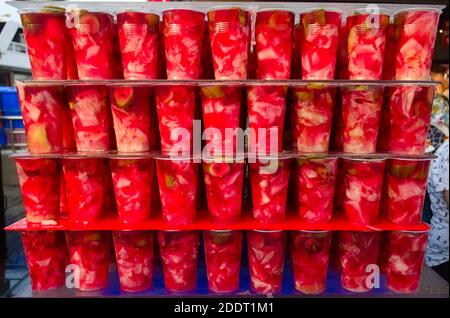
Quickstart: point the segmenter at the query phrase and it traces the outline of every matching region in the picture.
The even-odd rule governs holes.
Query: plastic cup
[[[305,294],[318,294],[323,293],[326,289],[328,267],[330,255],[330,250],[332,239],[332,232],[328,231],[293,231],[291,236],[292,240],[292,247],[291,251],[294,275],[295,285],[295,289]]]
[[[241,213],[245,164],[243,159],[239,160],[222,158],[203,159],[203,173],[206,190],[206,195],[209,212],[214,222],[218,224],[229,224],[240,220]]]
[[[234,153],[238,151],[237,146],[239,141],[238,134],[233,133],[240,127],[241,102],[242,96],[242,88],[230,86],[206,86],[201,88],[201,92],[203,116],[203,121],[205,133],[208,137],[206,144],[206,149],[209,149],[213,154]]]
[[[24,125],[27,137],[27,142],[30,153],[56,153],[63,151],[63,109],[65,106],[65,101],[62,86],[46,85],[28,85],[18,84],[17,88]]]
[[[309,80],[332,80],[335,76],[335,72],[339,39],[339,30],[341,23],[342,14],[331,10],[326,10],[321,9],[313,11],[305,12],[300,14],[301,61],[302,67],[302,79]]]
[[[338,170],[338,158],[308,158],[306,159],[297,159],[296,166],[296,178],[298,193],[297,211],[302,219],[311,223],[325,223],[329,221],[333,214],[333,205],[337,172]]]
[[[366,13],[364,9],[359,12],[357,11],[348,16],[346,21],[347,31],[347,41],[348,47],[347,51],[348,57],[348,75],[350,80],[381,80],[385,51],[386,35],[387,27],[389,23],[390,15],[381,13]]]
[[[22,232],[22,240],[31,282],[31,287],[33,291],[45,291],[55,289],[64,285],[65,279],[65,269],[67,260],[68,260],[66,243],[63,232],[51,231],[31,231],[27,232]]]
[[[67,86],[68,100],[71,111],[72,120],[76,143],[78,151],[106,151],[110,150],[111,144],[110,127],[111,117],[109,108],[108,91],[105,86],[86,84],[74,84]]]
[[[195,117],[196,100],[195,87],[189,86],[155,86],[156,103],[159,125],[159,129],[161,140],[161,151],[164,153],[176,153],[181,151],[183,154],[190,153],[193,142],[193,121]]]
[[[239,8],[218,8],[208,12],[207,17],[208,17],[209,33],[210,37],[215,79],[218,80],[232,80],[247,79],[248,61],[248,57],[250,41],[250,13]]]
[[[204,240],[206,264],[207,268],[208,287],[210,291],[217,293],[229,293],[237,291],[239,288],[239,280],[241,264],[242,238],[243,236],[241,231],[204,231],[203,234]]]
[[[60,178],[61,164],[58,159],[52,159],[40,158],[36,159],[29,158],[25,159],[16,159],[16,165],[27,221],[33,223],[39,223],[43,221],[56,220],[59,218],[60,206]]]
[[[345,185],[344,208],[346,217],[349,222],[361,225],[374,225],[378,220],[383,181],[385,163],[383,159],[343,159],[343,165],[344,181]]]
[[[383,99],[383,87],[354,86],[347,87],[342,90],[342,113],[343,147],[343,151],[347,153],[365,154],[376,152],[377,138],[380,124]]]
[[[283,143],[283,132],[285,115],[287,87],[279,86],[254,86],[247,88],[248,118],[248,124],[250,131],[249,151],[252,153],[264,154],[281,152]]]
[[[416,225],[422,222],[422,213],[427,185],[428,174],[431,162],[431,158],[425,159],[411,159],[391,158],[387,164],[387,178],[386,182],[388,187],[387,206],[389,220],[397,224],[404,225]]]
[[[89,12],[85,10],[81,10],[73,14],[74,21],[73,25],[70,29],[74,48],[77,65],[79,79],[84,80],[97,80],[112,79],[115,77],[114,60],[114,19],[112,15],[104,12]]]
[[[63,80],[68,79],[68,65],[67,60],[71,43],[66,29],[64,9],[62,9],[56,8],[45,8],[41,11],[21,11],[20,14],[22,22],[25,39],[27,44],[33,80]]]
[[[390,125],[389,129],[390,135],[390,152],[398,154],[422,155],[425,151],[428,131],[430,123],[434,91],[434,86],[421,87],[419,86],[401,86],[390,88],[390,100],[389,105]]]
[[[204,13],[190,10],[185,10],[175,9],[169,10],[163,12],[163,27],[165,54],[166,58],[167,76],[168,80],[194,80],[200,78],[201,66],[200,67],[204,29]]]
[[[152,115],[150,101],[152,93],[150,87],[133,85],[134,86],[120,85],[109,86],[109,94],[111,103],[111,107],[117,146],[117,150],[123,152],[143,152],[149,150],[152,137],[150,135],[151,130],[150,119]]]
[[[370,278],[371,273],[370,266],[377,265],[381,235],[381,232],[361,232],[341,231],[339,234],[339,252],[341,264],[341,286],[345,289],[354,292],[369,292],[372,288]]]
[[[253,217],[258,221],[265,224],[280,222],[285,219],[286,211],[286,204],[288,191],[290,168],[291,160],[286,158],[280,159],[249,158],[250,180],[253,208]]]
[[[151,158],[130,158],[125,159],[111,158],[110,165],[115,193],[118,215],[120,220],[125,223],[137,223],[149,218],[152,210],[151,203],[151,193],[153,188],[154,160]]]
[[[419,232],[397,231],[393,231],[388,234],[389,247],[388,250],[388,265],[386,278],[387,282],[387,287],[391,290],[398,293],[414,293],[418,291],[420,283],[420,277],[424,259],[425,251],[427,245],[428,235],[428,231]]]
[[[158,231],[158,238],[164,277],[165,288],[169,291],[174,292],[187,292],[197,288],[197,262],[198,256],[199,234],[197,231]]]
[[[332,87],[310,87],[298,87],[293,89],[293,100],[294,98],[292,117],[292,147],[302,152],[327,152],[329,147],[335,96],[336,89]]]
[[[195,220],[196,210],[198,175],[199,164],[193,162],[189,159],[174,159],[166,158],[164,159],[156,159],[157,174],[162,208],[162,213],[164,221],[169,224],[174,226],[190,224]]]
[[[414,9],[407,9],[409,10],[397,13],[395,17],[395,37],[397,45],[396,48],[396,62],[395,75],[397,80],[429,80],[430,76],[430,70],[433,56],[434,48],[437,32],[440,10]]]
[[[152,288],[153,251],[154,247],[153,231],[112,231],[113,238],[120,285],[121,290],[127,292],[140,292]]]
[[[93,291],[105,288],[108,284],[108,277],[110,246],[110,231],[66,231],[66,237],[72,268],[74,275],[75,288],[81,291]]]
[[[282,283],[282,279],[284,266],[285,254],[286,232],[282,231],[269,231],[255,230],[251,231],[247,231],[248,251],[251,290],[259,294],[275,294],[281,291]]]
[[[282,10],[257,11],[255,26],[256,53],[257,61],[257,78],[266,80],[275,79],[281,80],[290,78],[292,55],[292,35],[294,23],[294,13]]]
[[[107,159],[91,158],[65,158],[63,161],[63,166],[67,192],[68,208],[69,218],[71,221],[86,222],[98,220],[104,217],[107,211],[108,196],[109,192],[108,185],[108,174],[110,173]]]
[[[159,16],[155,14],[151,13],[129,11],[125,11],[117,15],[119,40],[121,53],[124,77],[127,80],[139,80],[158,79],[158,74],[159,28]]]
[[[383,64],[382,79],[385,80],[395,80],[396,60],[396,46],[395,31],[395,27],[394,23],[389,23],[386,32],[386,40],[384,60]]]

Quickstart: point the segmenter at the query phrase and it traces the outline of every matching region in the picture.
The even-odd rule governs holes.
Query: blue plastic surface
[[[19,115],[21,114],[19,101],[18,98],[17,92],[15,87],[0,87],[0,108],[4,115],[10,116],[15,115]]]

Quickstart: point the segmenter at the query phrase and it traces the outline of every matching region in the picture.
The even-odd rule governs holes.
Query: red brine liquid
[[[110,248],[110,231],[66,231],[66,237],[74,279],[75,287],[81,291],[95,291],[106,287],[108,283],[108,275]]]
[[[150,136],[151,126],[150,124],[152,115],[150,101],[152,95],[150,87],[140,86],[129,86],[121,85],[119,86],[110,86],[109,91],[114,129],[116,137],[117,150],[123,152],[143,152],[149,150],[152,137]]]
[[[356,13],[347,17],[347,26],[348,64],[349,80],[380,80],[382,74],[385,51],[386,36],[386,32],[389,21],[389,15],[383,14],[363,14]]]
[[[216,293],[229,293],[237,291],[239,288],[239,280],[241,264],[242,240],[243,235],[241,231],[204,231],[203,233],[205,249],[205,254],[207,270],[208,286],[209,290]]]
[[[117,14],[119,39],[123,66],[124,78],[128,80],[158,79],[159,32],[159,16],[155,14],[149,13],[127,11]]]
[[[276,294],[281,290],[284,265],[285,254],[286,232],[282,231],[247,231],[248,251],[249,266],[251,285],[251,290],[259,294]]]
[[[293,93],[294,98],[292,120],[292,147],[302,152],[327,152],[329,148],[333,112],[335,95],[335,88],[325,87],[302,87],[294,88]]]
[[[104,12],[90,12],[82,10],[74,14],[74,25],[70,30],[75,52],[76,61],[77,63],[78,75],[81,80],[97,80],[112,79],[115,77],[114,58],[114,19],[112,15]]]
[[[422,155],[425,151],[428,131],[430,123],[434,90],[433,86],[426,87],[414,86],[399,86],[390,88],[390,100],[389,104],[390,126],[390,151],[397,154]]]
[[[163,29],[167,74],[167,79],[172,80],[186,80],[190,79],[194,80],[200,78],[201,66],[200,66],[202,51],[202,46],[204,30],[204,21],[205,17],[204,13],[188,10],[168,10],[163,12]]]
[[[414,293],[418,291],[420,282],[420,276],[423,265],[424,257],[428,236],[428,232],[391,231],[388,235],[388,254],[387,283],[387,287],[391,290],[398,293]]]
[[[245,166],[243,158],[240,162],[232,160],[228,162],[222,159],[216,160],[203,160],[203,172],[206,190],[206,194],[208,209],[215,223],[220,224],[228,224],[239,221],[241,214],[244,174],[244,168]]]
[[[210,37],[215,79],[218,80],[232,80],[247,79],[248,59],[250,40],[250,13],[238,8],[229,8],[227,9],[220,9],[209,11],[207,15],[208,17],[209,33]]]
[[[257,78],[269,80],[272,79],[290,79],[292,55],[292,36],[294,21],[294,13],[287,11],[275,10],[267,11],[257,12],[256,17],[255,32],[257,67]]]
[[[64,174],[65,178],[68,204],[69,219],[73,221],[86,222],[97,220],[105,216],[106,210],[108,198],[107,175],[110,173],[107,159],[93,158],[72,158],[74,159],[65,158],[63,161]]]
[[[241,103],[242,91],[241,87],[219,86],[206,86],[201,88],[202,105],[203,115],[203,121],[205,132],[207,136],[206,148],[208,149],[211,155],[217,155],[231,153],[235,153],[241,150],[237,148],[238,142],[238,135],[234,133],[240,126]]]
[[[428,174],[430,166],[430,159],[425,160],[403,159],[397,159],[393,158],[388,161],[387,176],[387,207],[389,220],[397,224],[404,225],[416,225],[420,223],[422,219],[422,212],[425,196],[427,184]]]
[[[57,159],[52,159],[40,158],[34,159],[28,158],[26,159],[16,159],[16,165],[22,196],[25,210],[26,220],[33,223],[38,223],[51,220],[58,220],[60,211],[60,180],[61,162]]]
[[[332,232],[328,231],[296,231],[291,234],[292,240],[292,251],[291,249],[293,267],[295,284],[295,289],[306,294],[320,294],[326,290],[326,285],[331,243],[332,241]]]
[[[195,87],[183,86],[160,86],[155,87],[156,105],[159,123],[159,129],[161,141],[161,151],[164,153],[176,153],[181,152],[184,154],[189,154],[192,146],[193,136],[193,119],[194,121],[196,102]]]
[[[24,35],[27,43],[28,53],[30,61],[32,74],[33,79],[38,80],[62,80],[69,79],[68,68],[68,57],[71,44],[69,36],[66,27],[64,9],[60,9],[56,8],[46,8],[41,12],[24,12],[20,14],[22,22]]]
[[[175,292],[186,292],[191,291],[197,287],[197,262],[198,256],[199,234],[197,231],[158,231],[158,239],[164,278],[165,287],[168,291]]]
[[[253,158],[249,159],[250,171],[250,178],[253,209],[253,217],[258,221],[266,224],[280,222],[285,219],[286,211],[286,205],[288,189],[290,168],[290,159],[271,159]]]
[[[56,153],[63,151],[63,110],[65,106],[65,100],[62,86],[25,85],[19,84],[17,88],[24,125],[27,137],[27,142],[30,153]]]
[[[344,206],[345,214],[348,221],[355,224],[364,225],[374,225],[378,220],[378,218],[383,181],[385,162],[381,159],[366,160],[354,159],[343,159],[343,170],[345,187]]]
[[[65,270],[68,259],[66,243],[63,232],[57,231],[31,231],[29,232],[22,232],[22,240],[31,282],[31,287],[33,291],[43,291],[55,289],[64,285],[65,279]]]
[[[125,223],[136,223],[148,219],[151,215],[151,195],[153,188],[154,160],[150,158],[132,159],[134,158],[120,159],[114,159],[110,158],[110,165],[115,193],[118,215],[120,220]]]
[[[285,113],[287,87],[279,86],[254,86],[247,88],[248,116],[248,125],[250,129],[249,151],[252,153],[264,154],[281,152],[283,143],[283,133]]]
[[[113,236],[114,246],[120,285],[121,290],[127,292],[139,292],[152,288],[153,251],[154,248],[153,231],[114,231]]]
[[[371,280],[369,276],[373,274],[370,269],[370,265],[376,265],[378,260],[381,233],[377,232],[359,232],[341,231],[339,234],[339,249],[341,273],[341,284],[343,288],[353,292],[365,292],[369,291],[373,288]]]
[[[395,75],[397,80],[429,80],[430,76],[430,71],[434,50],[440,12],[440,10],[421,10],[413,9],[398,13],[395,17],[395,24],[396,32],[395,39],[397,44],[396,51],[396,64]]]
[[[109,107],[108,92],[106,87],[97,85],[83,84],[77,85],[76,84],[67,86],[68,98],[69,105],[71,110],[72,120],[76,143],[78,151],[106,151],[110,150],[111,143],[110,128],[111,118]]]
[[[297,173],[297,179],[298,195],[297,210],[302,219],[312,223],[326,223],[331,219],[333,212],[333,203],[335,190],[335,186],[338,166],[338,158],[322,158],[313,159],[297,159],[296,165]]]
[[[362,86],[355,86],[342,89],[342,112],[343,146],[343,151],[347,153],[356,153],[360,154],[373,153],[376,151],[377,139],[381,117],[381,113],[383,100],[383,88]]]
[[[317,10],[300,14],[300,42],[302,74],[302,79],[323,80],[334,80],[339,40],[339,30],[341,23],[341,13],[327,10]]]
[[[157,159],[156,163],[160,196],[161,200],[163,220],[167,223],[175,226],[189,224],[193,222],[196,214],[197,186],[198,182],[199,164],[191,162],[189,159]]]

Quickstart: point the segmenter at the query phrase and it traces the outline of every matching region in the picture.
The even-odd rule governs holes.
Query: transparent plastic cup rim
[[[249,230],[254,232],[269,233],[277,233],[286,231],[284,230],[270,230],[256,229],[252,229],[254,230]]]
[[[229,229],[217,230],[210,229],[208,230],[203,230],[206,232],[221,233],[239,232],[241,230],[233,230]]]
[[[374,13],[369,11],[370,12],[365,11],[367,10],[367,7],[362,7],[360,8],[356,8],[347,10],[342,14],[346,17],[348,17],[356,15],[367,14],[386,15],[390,17],[395,13],[393,11],[389,9],[383,8],[378,7],[378,12]]]
[[[428,230],[395,230],[391,232],[397,232],[413,234],[422,234],[430,232],[430,229],[426,229]]]
[[[422,157],[397,157],[393,156],[388,159],[392,160],[409,161],[432,161],[435,157],[436,156]]]
[[[43,7],[39,9],[26,9],[18,10],[18,13],[19,15],[27,13],[34,13],[49,14],[53,14],[57,13],[61,14],[65,14],[66,10],[65,8],[61,7],[54,6],[53,8],[51,7]],[[45,11],[45,10],[49,10],[50,11]],[[57,10],[60,9],[62,10]]]
[[[414,7],[406,9],[400,9],[395,11],[395,15],[399,14],[400,13],[414,11],[432,11],[436,12],[440,14],[442,13],[442,9],[434,7],[429,7],[426,6],[422,7]]]
[[[169,6],[169,7],[161,12],[161,16],[162,16],[167,13],[171,11],[177,11],[190,12],[201,13],[205,14],[204,10],[184,9],[186,8],[172,7]]]
[[[361,158],[355,157],[344,157],[343,160],[353,161],[364,162],[382,162],[387,160],[388,159],[387,157],[377,158],[369,158],[365,157]]]
[[[326,12],[330,12],[344,14],[345,11],[346,13],[346,10],[340,9],[334,7],[330,8],[318,7],[313,7],[309,8],[305,8],[300,10],[299,13],[301,15],[306,13],[310,13],[314,11],[317,11],[322,10]]]
[[[228,5],[221,5],[210,7],[209,7],[204,11],[207,13],[218,10],[237,9],[239,9],[248,13],[251,13],[251,7],[232,5],[234,4],[230,4]]]
[[[258,9],[255,11],[256,13],[272,11],[276,11],[287,12],[292,13],[295,17],[295,12],[291,11],[284,7],[268,7],[266,8],[262,8]]]
[[[203,162],[208,163],[239,163],[244,162],[245,158],[245,154],[239,153],[237,154],[224,154],[221,156],[202,156],[201,158]]]
[[[331,230],[295,230],[296,232],[300,232],[309,233],[315,234],[328,233],[333,231]]]
[[[114,12],[115,15],[125,13],[137,13],[152,14],[157,16],[160,17],[159,14],[152,10],[147,9],[138,9],[140,10],[133,8],[124,8],[120,10]]]

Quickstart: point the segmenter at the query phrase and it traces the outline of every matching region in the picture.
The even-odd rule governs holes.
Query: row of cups
[[[62,158],[39,158],[29,157],[15,158],[27,220],[32,223],[49,223],[65,217],[74,222],[93,222],[117,217],[123,223],[138,224],[159,216],[160,206],[164,223],[173,227],[190,224],[199,219],[198,211],[202,210],[205,192],[210,219],[217,225],[236,224],[243,220],[244,209],[247,205],[247,193],[251,193],[253,219],[263,224],[278,224],[286,219],[287,202],[291,203],[301,220],[321,226],[342,213],[348,223],[366,226],[373,226],[386,216],[390,222],[404,226],[420,225],[431,157],[355,158],[326,155],[319,157],[293,159],[288,157],[275,159],[251,158],[237,158],[229,160],[214,158],[198,160],[165,157],[153,158],[126,157],[116,158],[89,158],[77,156]]]
[[[53,7],[45,7],[40,11],[22,11],[21,16],[34,79],[150,79],[161,78],[189,80],[203,78],[210,78],[231,80],[252,78],[263,79],[284,79],[295,78],[328,80],[335,78],[337,63],[339,76],[344,79],[371,80],[389,79],[406,80],[428,80],[429,76],[439,17],[441,10],[430,8],[412,8],[393,14],[388,10],[371,7],[344,13],[334,9],[310,9],[300,14],[300,23],[294,26],[294,13],[284,9],[264,10],[257,12],[253,20],[249,11],[234,7],[211,9],[207,14],[207,23],[203,12],[179,9],[166,10],[162,14],[162,22],[157,14],[145,12],[125,11],[114,15],[104,12],[94,12],[81,9],[69,10]],[[390,24],[391,15],[396,22]]]
[[[248,263],[251,291],[260,294],[275,294],[281,292],[285,259],[285,250],[287,244],[292,260],[293,278],[295,289],[303,294],[319,294],[327,291],[327,277],[330,262],[340,274],[342,288],[353,292],[367,292],[380,286],[380,272],[386,274],[387,287],[396,293],[413,293],[418,290],[427,239],[427,232],[392,231],[388,232],[335,232],[327,231],[254,231],[246,231]],[[42,291],[58,288],[65,284],[69,288],[76,288],[81,291],[95,291],[108,286],[111,248],[111,231],[91,231],[75,232],[65,231],[31,231],[21,232],[33,290]],[[158,256],[155,251],[159,251],[164,278],[164,285],[167,292],[182,293],[195,292],[197,285],[198,252],[200,231],[158,231],[155,243],[153,231],[113,231],[112,235],[121,291],[126,292],[142,292],[152,288],[153,269],[157,266]],[[203,231],[208,287],[211,293],[232,293],[249,287],[240,284],[243,231]],[[66,279],[66,273],[70,273],[72,279]]]
[[[196,151],[195,146],[204,144],[204,149],[215,154],[242,152],[247,145],[249,153],[272,153],[291,148],[301,152],[326,152],[332,149],[349,153],[369,154],[377,151],[421,155],[425,152],[434,89],[433,85],[404,84],[385,87],[381,85],[354,85],[342,84],[338,87],[323,83],[312,82],[292,87],[259,85],[232,86],[226,85],[190,85],[168,84],[161,85],[122,83],[101,84],[97,83],[68,83],[63,85],[28,83],[17,83],[19,97],[30,153],[56,153],[67,151],[99,152],[116,149],[121,152],[140,152],[161,148],[162,153],[177,153],[190,154]]]

